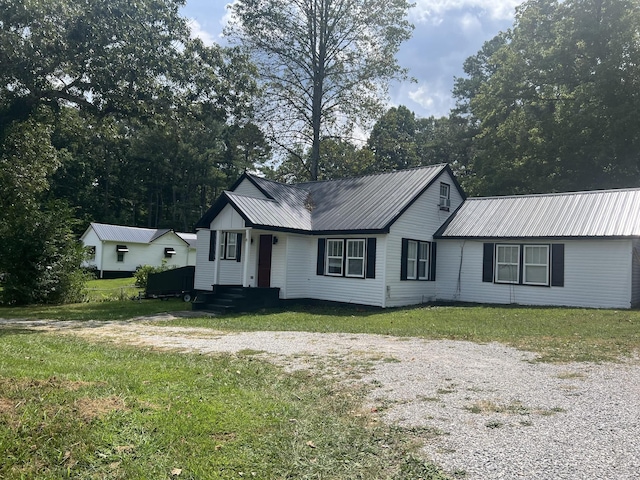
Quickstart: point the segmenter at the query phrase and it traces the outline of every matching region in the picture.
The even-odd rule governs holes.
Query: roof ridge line
[[[296,186],[306,184],[313,184],[333,182],[344,181],[364,178],[369,177],[399,173],[416,170],[438,167],[445,167],[449,164],[445,163],[437,163],[439,164],[421,166],[413,167],[385,172],[379,172],[346,177],[342,178],[321,180],[302,182],[292,185]]]
[[[490,200],[499,199],[518,198],[529,197],[527,198],[541,197],[564,196],[584,194],[596,194],[631,191],[639,191],[640,187],[627,187],[623,188],[618,188],[595,190],[569,191],[570,192],[551,192],[543,193],[521,194],[499,195],[480,197],[470,197],[466,200],[478,201],[476,200]]]

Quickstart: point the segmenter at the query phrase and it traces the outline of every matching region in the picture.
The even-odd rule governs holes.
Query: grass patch
[[[135,297],[144,292],[144,290],[135,286],[135,280],[132,276],[127,278],[111,279],[97,279],[88,281],[86,287],[86,301],[91,302],[95,302],[121,300],[126,300]]]
[[[277,367],[248,356],[213,356],[156,352],[149,349],[94,344],[77,339],[25,330],[0,329],[2,368],[0,380],[0,479],[43,478],[185,478],[189,479],[276,478],[326,478],[337,479],[403,478],[445,479],[438,469],[414,457],[415,446],[403,435],[372,421],[371,416],[360,412],[364,391],[337,389],[334,383],[310,376],[309,372],[287,373]]]
[[[505,306],[445,306],[382,310],[359,307],[292,307],[285,309],[274,309],[255,313],[230,315],[210,318],[197,318],[179,319],[172,321],[173,325],[205,327],[230,331],[282,330],[293,331],[367,333],[434,339],[449,339],[479,342],[499,342],[538,353],[541,361],[615,361],[624,356],[631,356],[640,350],[640,310],[605,310],[566,308],[529,308]]]
[[[84,321],[89,320],[120,320],[175,311],[182,311],[190,309],[189,305],[178,299],[172,299],[165,301],[151,299],[137,301],[129,300],[85,303],[62,305],[41,305],[21,307],[0,307],[0,318],[13,319],[43,319]]]

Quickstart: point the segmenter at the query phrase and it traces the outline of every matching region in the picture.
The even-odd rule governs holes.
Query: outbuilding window
[[[124,262],[124,259],[125,253],[129,252],[128,246],[124,245],[117,245],[116,249],[117,257],[117,262]]]
[[[165,247],[164,252],[164,257],[166,258],[170,258],[177,253],[174,247]]]

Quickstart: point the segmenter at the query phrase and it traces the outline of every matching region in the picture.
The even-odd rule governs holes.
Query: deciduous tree
[[[356,122],[366,126],[369,120],[381,115],[389,81],[406,76],[396,61],[396,53],[401,43],[409,38],[413,27],[405,20],[410,3],[404,0],[238,0],[231,4],[232,19],[226,34],[244,46],[251,54],[258,67],[265,93],[261,116],[273,142],[288,150],[289,154],[296,155],[296,144],[310,148],[310,159],[299,157],[313,181],[319,177],[322,139],[348,136]]]

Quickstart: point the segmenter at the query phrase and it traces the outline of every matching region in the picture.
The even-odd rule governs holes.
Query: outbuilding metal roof
[[[537,238],[592,237],[640,237],[640,188],[628,189],[530,195],[478,198],[468,198],[433,237],[440,238],[518,238],[533,237]]]
[[[173,231],[170,229],[154,229],[97,223],[91,223],[89,228],[93,228],[96,234],[101,241],[110,241],[128,243],[150,243],[167,233]],[[190,236],[193,236],[194,245],[196,235],[187,233],[175,232],[180,238],[191,246]]]
[[[245,179],[251,181],[268,199],[261,199],[225,192],[197,224],[195,228],[209,228],[211,222],[227,203],[231,203],[250,226],[256,226],[313,233],[325,232],[388,231],[392,223],[445,171],[452,175],[448,164],[437,165],[345,179],[304,183],[293,185],[282,184],[244,173],[235,186]],[[455,187],[464,195],[457,182]]]

